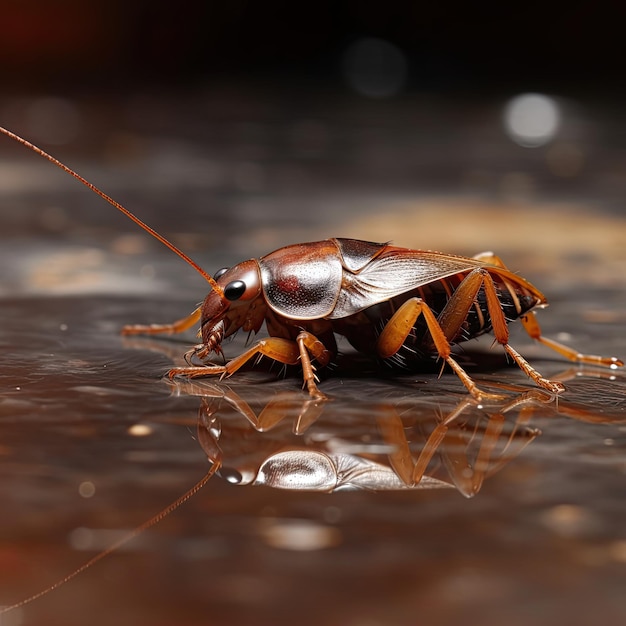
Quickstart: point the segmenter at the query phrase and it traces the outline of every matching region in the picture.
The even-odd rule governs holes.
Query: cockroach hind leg
[[[562,382],[550,380],[544,377],[535,369],[513,348],[508,343],[503,345],[503,347],[509,356],[513,359],[520,369],[540,387],[554,394],[559,394],[565,391],[565,386]]]
[[[499,401],[506,397],[505,395],[486,392],[479,388],[469,375],[465,371],[452,357],[447,357],[445,360],[453,370],[464,385],[473,398],[479,402],[488,400]]]
[[[531,311],[521,317],[520,319],[525,330],[531,338],[560,354],[569,360],[578,363],[606,367],[612,369],[616,369],[624,366],[624,361],[616,357],[604,357],[597,355],[590,355],[581,353],[574,349],[542,335],[541,329],[534,313]]]

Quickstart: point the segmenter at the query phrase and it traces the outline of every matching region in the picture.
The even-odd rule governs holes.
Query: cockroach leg
[[[615,357],[604,357],[596,355],[588,355],[582,354],[577,351],[554,340],[542,336],[539,324],[533,311],[529,311],[520,317],[523,327],[531,338],[548,347],[571,361],[601,366],[609,367],[615,369],[624,365],[623,361]],[[500,258],[491,252],[485,252],[474,256],[474,258],[502,268],[506,270],[506,266]],[[505,280],[505,283],[510,292],[513,293],[512,287]],[[530,377],[535,380],[534,376]]]
[[[474,304],[476,297],[488,274],[487,271],[481,268],[477,268],[468,274],[451,295],[445,306],[439,315],[437,320],[446,338],[449,342],[455,339],[467,318],[469,311]]]
[[[439,356],[446,361],[457,375],[474,398],[480,401],[488,398],[501,399],[500,395],[491,394],[480,390],[471,378],[451,356],[450,344],[442,327],[428,305],[419,298],[411,298],[401,305],[386,325],[377,340],[377,353],[383,358],[389,358],[399,351],[420,315],[424,317],[435,347]]]
[[[479,401],[479,402],[487,400],[502,400],[505,396],[501,394],[496,394],[483,391],[476,385],[472,379],[452,357],[447,357],[445,360],[458,377],[475,400]]]
[[[311,397],[317,399],[325,399],[326,397],[318,388],[316,382],[315,369],[311,361],[311,355],[319,361],[320,365],[325,366],[330,360],[330,354],[322,342],[317,339],[313,334],[302,330],[298,335],[296,339],[300,354],[300,359],[303,371],[304,381]]]
[[[236,372],[255,356],[264,356],[287,365],[296,365],[301,362],[303,370],[304,381],[312,398],[321,400],[327,398],[316,386],[314,368],[311,361],[311,356],[323,365],[327,365],[330,358],[330,354],[321,342],[313,334],[302,331],[295,341],[277,337],[269,337],[262,340],[241,354],[222,366],[209,364],[205,366],[194,366],[173,368],[167,373],[170,378],[177,376],[198,377],[216,375],[229,377]]]
[[[183,332],[197,324],[201,316],[201,307],[198,307],[189,315],[170,324],[133,325],[127,325],[122,328],[121,334],[125,335],[146,334],[174,334]]]
[[[503,345],[504,349],[526,375],[534,381],[540,387],[555,394],[562,393],[565,389],[565,385],[559,381],[553,381],[545,378],[535,369],[513,348],[507,343]]]
[[[571,361],[593,365],[605,366],[614,369],[624,365],[623,361],[615,357],[604,357],[596,355],[588,355],[582,354],[575,350],[551,339],[542,336],[540,327],[534,312],[528,312],[520,317],[523,327],[531,338],[548,347],[560,354]]]
[[[440,357],[446,359],[450,354],[450,346],[440,325],[430,308],[421,298],[414,297],[409,299],[400,306],[387,323],[378,337],[376,347],[378,355],[382,358],[389,358],[398,352],[406,340],[420,315],[424,317]]]
[[[560,381],[552,381],[544,377],[527,362],[508,342],[509,334],[508,325],[501,306],[492,277],[487,273],[483,281],[485,293],[487,301],[487,305],[492,324],[493,332],[497,342],[501,344],[507,353],[515,362],[521,370],[539,386],[555,394],[559,394],[565,390],[565,386]]]
[[[175,378],[177,376],[183,376],[189,378],[197,378],[209,376],[228,376],[229,374],[226,369],[226,365],[222,366],[209,364],[210,365],[179,367],[171,368],[167,373],[167,377],[171,379]]]

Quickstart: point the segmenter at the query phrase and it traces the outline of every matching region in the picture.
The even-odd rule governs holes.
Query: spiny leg
[[[469,311],[475,304],[477,295],[481,287],[488,272],[481,268],[477,268],[469,273],[458,286],[451,296],[438,317],[438,322],[448,342],[453,341],[457,336],[467,318]]]
[[[311,355],[323,366],[328,364],[331,357],[330,353],[319,339],[312,334],[306,331],[301,331],[297,336],[296,341],[299,348],[304,380],[310,395],[316,399],[325,399],[326,397],[317,387],[316,382],[315,369],[311,361]]]
[[[531,311],[520,317],[523,326],[531,338],[548,347],[571,361],[594,365],[609,367],[613,369],[624,366],[624,362],[620,359],[616,357],[604,357],[597,355],[588,355],[580,353],[576,350],[562,344],[556,341],[542,336],[540,327],[536,319],[535,313]],[[507,267],[502,260],[498,256],[491,252],[484,252],[474,256],[475,259],[483,261],[495,266],[507,269]]]
[[[480,400],[484,397],[494,396],[480,390],[468,375],[450,355],[450,341],[457,336],[480,289],[484,288],[492,329],[496,339],[515,362],[537,385],[553,393],[560,393],[565,389],[562,383],[546,379],[536,370],[516,351],[508,344],[509,334],[508,325],[492,278],[487,269],[477,268],[466,276],[451,296],[437,320],[429,307],[418,298],[408,300],[398,309],[381,334],[377,346],[382,357],[390,356],[399,350],[420,314],[424,315],[426,323],[438,353],[450,366],[475,398]]]
[[[487,252],[479,253],[472,258],[489,264],[496,267],[508,270],[507,266],[501,258],[490,251]],[[519,298],[514,286],[510,284],[507,280],[504,280],[504,285],[508,292],[514,304],[519,315],[522,310]]]
[[[432,311],[424,301],[419,298],[411,298],[402,304],[387,323],[378,338],[377,343],[377,352],[383,358],[389,358],[398,352],[421,314],[424,318],[438,354],[454,371],[474,398],[481,400],[486,397],[494,397],[493,394],[489,394],[479,389],[469,376],[451,356],[451,348],[445,333]]]
[[[300,362],[303,369],[304,381],[311,396],[316,399],[325,399],[326,397],[316,386],[314,368],[311,361],[311,356],[323,366],[328,364],[331,355],[322,342],[309,332],[301,331],[295,341],[278,337],[270,337],[262,340],[225,364],[221,365],[190,366],[171,369],[167,374],[171,378],[176,376],[199,377],[215,375],[224,376],[230,376],[236,372],[254,357],[264,356],[286,365],[296,365]]]
[[[509,329],[491,274],[485,268],[479,268],[470,272],[451,296],[439,317],[440,324],[446,335],[450,339],[454,337],[459,330],[481,287],[484,287],[485,295],[492,328],[496,341],[501,344],[509,356],[513,359],[520,369],[539,386],[553,393],[561,393],[565,388],[562,383],[545,378],[536,370],[515,350],[509,344]],[[494,255],[489,255],[488,259],[492,264],[504,267],[502,261]],[[481,257],[486,257],[488,253],[484,253]]]
[[[527,312],[521,319],[523,327],[531,338],[548,347],[570,360],[581,363],[604,366],[615,369],[624,365],[623,361],[615,357],[604,357],[596,355],[590,355],[582,354],[575,350],[556,341],[542,336],[540,327],[534,312]]]
[[[228,362],[224,365],[207,364],[207,365],[173,368],[167,373],[171,379],[175,376],[196,377],[210,376],[212,375],[229,376],[235,373],[251,359],[256,356],[266,356],[276,361],[289,365],[297,365],[299,358],[299,350],[297,344],[293,341],[276,337],[270,337],[262,340]]]
[[[560,393],[565,390],[565,386],[559,381],[553,381],[545,378],[535,369],[513,348],[508,343],[509,336],[508,325],[491,275],[487,272],[485,272],[483,283],[487,302],[487,306],[491,321],[493,332],[497,342],[501,344],[509,356],[513,359],[520,369],[540,387],[556,394]]]

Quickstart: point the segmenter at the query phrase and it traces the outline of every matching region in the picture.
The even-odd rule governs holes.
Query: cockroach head
[[[228,315],[229,311],[249,306],[251,302],[257,298],[261,292],[261,277],[257,260],[249,260],[229,268],[222,268],[214,275],[213,279],[215,286],[205,299],[201,309],[201,330],[203,342],[207,344],[219,344],[229,325]]]

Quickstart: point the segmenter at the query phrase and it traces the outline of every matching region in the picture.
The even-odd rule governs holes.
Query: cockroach
[[[575,362],[618,368],[625,364],[618,358],[583,354],[542,335],[534,310],[548,305],[545,296],[531,283],[509,270],[500,258],[489,251],[470,258],[441,252],[403,248],[388,244],[341,238],[286,246],[258,259],[251,259],[209,275],[177,247],[83,177],[41,149],[1,126],[0,131],[64,170],[132,220],[198,271],[212,288],[202,304],[186,317],[170,324],[124,326],[122,334],[170,334],[185,331],[200,321],[201,342],[184,355],[188,366],[170,369],[169,377],[231,376],[252,358],[264,356],[286,365],[301,365],[304,382],[312,399],[325,399],[319,388],[314,366],[327,367],[338,353],[335,335],[343,336],[359,352],[370,354],[386,364],[409,370],[435,357],[448,364],[476,400],[490,395],[481,390],[453,357],[451,346],[491,331],[510,358],[540,387],[557,395],[566,389],[561,382],[545,378],[509,344],[509,323],[518,318],[531,338]],[[268,336],[223,365],[210,362],[211,354],[223,355],[222,341],[240,330],[257,333],[265,322]]]
[[[413,250],[387,244],[340,238],[287,246],[258,259],[248,260],[210,276],[188,256],[114,199],[45,151],[1,126],[0,132],[43,157],[85,185],[184,260],[206,280],[212,289],[202,304],[188,316],[171,324],[124,326],[122,334],[181,333],[199,322],[202,341],[185,355],[188,366],[170,369],[169,377],[231,376],[252,358],[265,356],[286,365],[301,365],[304,382],[313,401],[326,399],[319,388],[314,366],[327,367],[338,354],[336,335],[344,336],[357,351],[368,354],[393,367],[410,369],[436,357],[449,365],[476,401],[492,395],[481,390],[453,357],[451,346],[491,331],[506,353],[538,386],[556,395],[564,391],[563,383],[542,377],[509,343],[508,324],[519,318],[530,337],[572,361],[615,368],[625,365],[619,358],[587,355],[542,336],[533,310],[547,305],[546,298],[535,286],[509,270],[495,253],[483,253],[471,258],[427,250]],[[197,492],[219,470],[220,462],[215,459],[206,475],[183,496],[114,545],[100,553],[52,586],[12,605],[0,608],[0,614],[12,611],[58,588],[170,513]],[[257,333],[265,322],[269,336],[221,366],[208,360],[213,353],[221,356],[223,340],[240,330]]]

